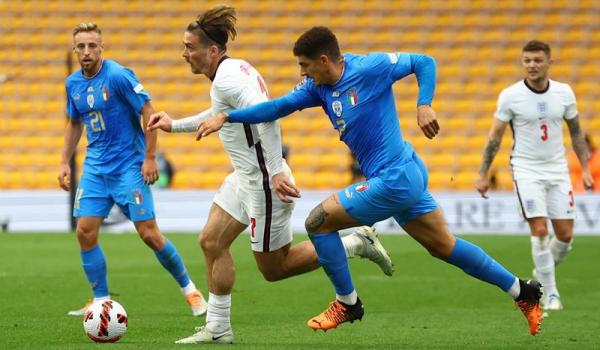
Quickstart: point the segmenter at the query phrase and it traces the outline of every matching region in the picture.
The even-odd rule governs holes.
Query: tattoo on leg
[[[305,222],[305,228],[309,234],[316,233],[320,229],[326,218],[327,214],[323,208],[322,204],[320,204],[312,210],[307,218]]]

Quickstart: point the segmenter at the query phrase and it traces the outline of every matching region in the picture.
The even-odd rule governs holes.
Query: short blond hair
[[[73,36],[81,32],[95,32],[101,35],[101,30],[98,26],[98,25],[92,22],[83,22],[74,27],[73,32]]]

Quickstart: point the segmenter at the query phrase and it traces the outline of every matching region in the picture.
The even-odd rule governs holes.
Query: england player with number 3
[[[489,139],[485,148],[476,187],[485,199],[489,187],[488,170],[499,149],[506,127],[510,124],[513,132],[514,142],[510,163],[512,168],[515,189],[523,215],[530,227],[532,256],[534,264],[534,274],[544,286],[544,297],[542,301],[545,310],[559,310],[563,307],[555,281],[555,266],[563,260],[571,247],[575,214],[575,205],[563,141],[563,119],[568,126],[573,148],[581,165],[584,189],[592,189],[594,181],[587,163],[588,152],[583,133],[580,126],[575,97],[570,85],[549,79],[548,72],[551,62],[551,51],[548,44],[535,40],[529,42],[523,47],[521,61],[526,73],[526,78],[503,90],[500,95],[494,121],[489,134]],[[555,235],[549,240],[547,224],[548,216],[551,220]]]

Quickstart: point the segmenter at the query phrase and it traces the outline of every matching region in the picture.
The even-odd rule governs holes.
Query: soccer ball
[[[84,331],[89,338],[96,342],[116,342],[123,336],[127,329],[128,322],[128,318],[124,308],[117,302],[113,300],[96,301],[89,306],[84,314],[83,321]]]

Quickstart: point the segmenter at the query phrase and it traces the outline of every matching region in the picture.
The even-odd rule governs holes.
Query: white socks
[[[356,290],[353,290],[350,294],[346,295],[342,295],[336,294],[336,299],[347,305],[353,305],[357,303],[357,294]]]
[[[573,240],[567,243],[561,241],[556,238],[556,236],[553,236],[549,244],[549,248],[552,254],[554,261],[555,265],[558,265],[564,259],[567,254],[572,248],[572,244]]]
[[[548,236],[542,238],[534,236],[531,236],[532,257],[539,282],[543,285],[545,295],[553,295],[551,294],[559,295],[556,286],[555,276],[554,259],[548,245]]]
[[[515,278],[515,282],[512,285],[507,292],[513,299],[517,299],[520,294],[520,283],[518,278]]]
[[[197,290],[197,289],[194,283],[190,280],[190,282],[185,287],[181,288],[180,289],[182,293],[184,296]]]
[[[94,302],[110,300],[110,295],[106,296],[100,297],[94,297],[93,300]]]
[[[363,246],[363,242],[356,234],[350,234],[345,236],[341,237],[342,244],[343,244],[346,255],[347,258],[351,258],[356,256],[360,256],[363,252],[364,248]]]
[[[216,322],[221,324],[226,325],[231,328],[230,322],[231,298],[231,294],[223,295],[216,295],[212,293],[209,293],[208,302],[208,307],[206,317],[206,323],[212,322]]]

